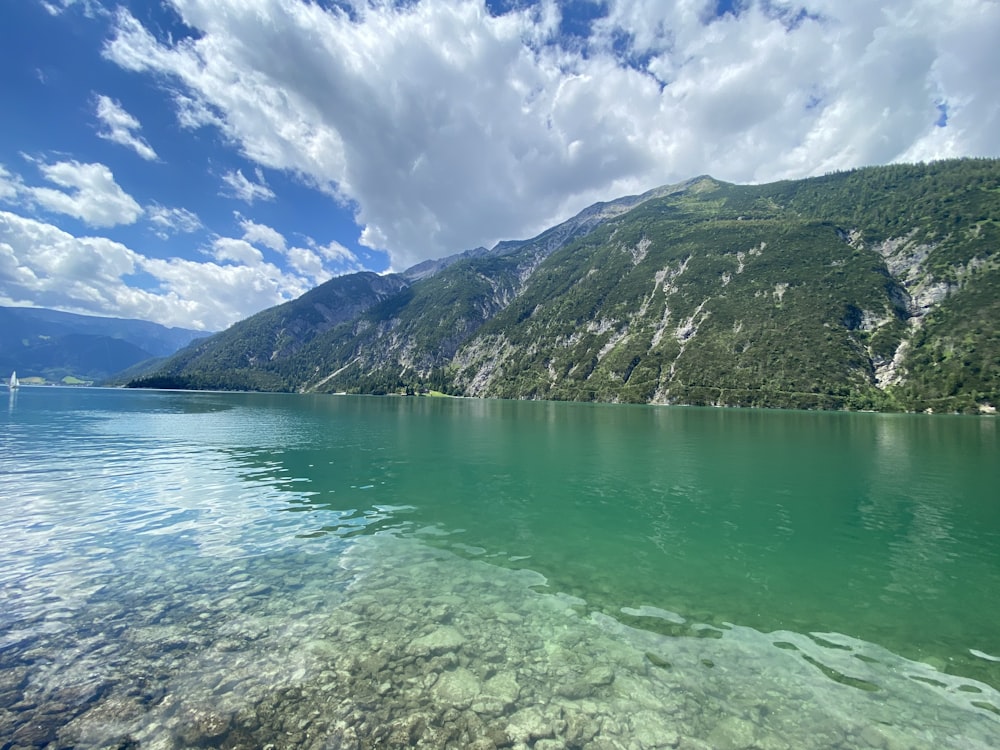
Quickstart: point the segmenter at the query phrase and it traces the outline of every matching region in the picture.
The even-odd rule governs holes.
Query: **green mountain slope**
[[[53,383],[69,378],[87,381],[103,380],[113,374],[147,360],[172,354],[198,337],[209,335],[204,332],[163,326],[145,321],[89,316],[39,308],[0,307],[0,372],[7,373],[16,369],[22,379],[39,377]]]
[[[362,295],[357,276],[334,280],[294,302],[261,314],[175,357],[156,377],[170,376],[187,386],[382,393],[426,387],[473,396],[790,407],[986,411],[1000,402],[1000,253],[1000,161],[961,160],[929,164],[879,167],[760,186],[731,185],[705,177],[592,208],[530,241],[470,252],[406,276],[383,278],[398,287],[374,298]],[[336,287],[344,313],[310,335],[297,335],[280,347],[281,331],[309,325],[307,297]]]
[[[303,349],[332,329],[338,329],[381,301],[394,298],[409,287],[406,279],[397,275],[380,276],[369,271],[335,278],[292,301],[263,311],[212,337],[197,342],[157,365],[155,370],[132,381],[131,386],[171,388],[286,391],[316,372],[319,364],[310,362],[312,354],[303,356]]]

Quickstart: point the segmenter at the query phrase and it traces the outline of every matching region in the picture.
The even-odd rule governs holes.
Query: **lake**
[[[994,748],[1000,746],[1000,444],[996,418],[794,412],[415,398],[159,392],[27,387],[10,396],[0,429],[0,746],[66,748],[283,748],[426,747],[778,749],[826,748]]]

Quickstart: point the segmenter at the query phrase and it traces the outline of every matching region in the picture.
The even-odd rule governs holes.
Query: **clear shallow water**
[[[0,435],[0,747],[442,747],[987,748],[1000,743],[1000,602],[1000,446],[995,419],[711,410],[452,400],[167,393],[26,388],[9,401]]]

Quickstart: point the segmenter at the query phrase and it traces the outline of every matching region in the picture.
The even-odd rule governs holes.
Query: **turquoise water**
[[[982,748],[1000,746],[1000,443],[993,418],[784,412],[457,400],[24,388],[10,399],[0,430],[0,739],[1,747],[391,747]]]

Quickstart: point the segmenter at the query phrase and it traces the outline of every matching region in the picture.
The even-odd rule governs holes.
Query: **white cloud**
[[[257,178],[257,182],[252,181],[243,175],[241,170],[230,171],[221,176],[229,190],[223,194],[228,197],[232,197],[252,204],[256,200],[271,201],[277,196],[266,184],[261,170],[257,169],[255,173]]]
[[[146,160],[153,161],[158,158],[152,147],[142,138],[133,131],[141,130],[141,125],[138,120],[121,107],[119,103],[102,94],[97,97],[96,115],[105,127],[98,132],[98,136],[132,149],[141,157]]]
[[[0,304],[30,305],[93,314],[150,320],[167,325],[219,330],[260,310],[299,296],[312,287],[312,280],[261,261],[259,250],[240,240],[217,239],[213,246],[217,261],[197,262],[179,259],[164,260],[145,256],[116,241],[101,237],[76,237],[53,225],[5,211],[0,213]]]
[[[19,193],[23,190],[24,186],[20,176],[11,173],[2,165],[0,165],[0,200],[11,202],[15,201]]]
[[[315,286],[339,274],[364,270],[364,267],[355,254],[335,241],[325,245],[319,245],[309,238],[307,247],[293,247],[288,249],[286,255],[289,265],[304,277],[310,279]]]
[[[198,216],[193,212],[184,208],[169,208],[156,203],[145,206],[146,218],[153,227],[154,234],[164,240],[174,235],[182,233],[194,233],[203,227],[202,223]]]
[[[77,238],[51,225],[0,210],[0,287],[9,301],[31,300],[34,305],[97,311],[108,305],[117,304],[117,298],[124,288],[120,277],[136,272],[139,256],[123,245],[105,238],[87,237]]]
[[[238,220],[241,227],[244,231],[243,239],[248,242],[266,247],[280,253],[286,252],[286,241],[283,235],[273,228],[242,217],[237,214]]]
[[[335,241],[333,241],[323,246],[316,246],[315,249],[322,257],[329,261],[344,264],[349,268],[353,270],[362,270],[362,265],[356,255],[346,247]]]
[[[51,16],[59,16],[71,8],[78,7],[83,15],[88,18],[95,18],[109,15],[108,12],[98,0],[56,0],[49,2],[46,0],[42,0],[41,5]]]
[[[260,265],[263,261],[263,256],[260,250],[244,240],[232,238],[219,237],[213,241],[212,252],[215,259],[220,263],[231,262],[253,266]]]
[[[160,282],[161,293],[166,297],[180,301],[194,309],[192,318],[203,321],[205,329],[218,330],[263,309],[277,305],[299,296],[309,290],[310,285],[302,279],[283,272],[272,264],[264,263],[253,266],[234,264],[199,263],[178,258],[168,260],[147,258],[143,265],[145,271],[155,276]]]
[[[174,102],[177,109],[177,116],[179,124],[184,128],[192,130],[207,126],[223,127],[224,123],[222,119],[211,111],[206,102],[188,97],[180,93],[174,93]]]
[[[1000,5],[993,0],[815,0],[805,7],[764,0],[737,4],[738,12],[715,20],[704,0],[608,0],[607,17],[594,23],[589,40],[559,43],[559,6],[554,1],[492,17],[481,0],[422,0],[412,3],[354,2],[350,13],[296,0],[174,0],[174,7],[199,36],[161,44],[128,11],[120,11],[105,54],[125,69],[166,77],[183,123],[215,126],[250,160],[266,168],[288,170],[354,208],[364,244],[390,249],[395,267],[506,238],[527,236],[591,202],[706,173],[732,181],[765,181],[893,160],[961,155],[1000,156],[1000,100],[995,96],[995,71],[1000,69]],[[230,174],[233,194],[248,202],[274,194],[236,172]],[[948,106],[947,128],[936,127],[941,102]]]
[[[50,164],[40,163],[39,168],[46,179],[64,189],[60,190],[46,187],[32,187],[20,185],[18,192],[20,197],[47,210],[72,216],[92,226],[103,227],[134,223],[143,213],[141,206],[117,184],[111,171],[107,166],[99,163],[81,163],[74,160],[57,162]]]
[[[333,276],[324,268],[323,259],[314,251],[306,248],[294,247],[287,252],[287,258],[289,263],[299,274],[315,280],[319,283]]]
[[[280,254],[286,259],[288,266],[314,286],[324,282],[336,274],[363,269],[362,265],[352,252],[336,241],[332,241],[326,245],[320,245],[310,237],[305,237],[307,247],[288,247],[286,239],[281,233],[269,226],[255,222],[236,213],[236,217],[244,233],[241,240],[221,239],[216,242],[225,242],[227,247],[242,248],[254,245],[267,248]],[[254,252],[260,253],[253,247]]]

